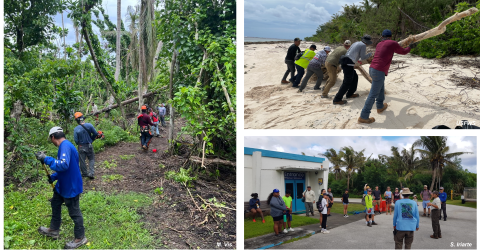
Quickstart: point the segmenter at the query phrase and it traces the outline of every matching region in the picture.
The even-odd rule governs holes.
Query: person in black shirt
[[[373,203],[373,207],[375,211],[375,205],[378,205],[378,213],[381,214],[381,193],[378,187],[379,186],[376,186],[374,191],[372,191],[372,194],[374,198]]]
[[[345,191],[343,195],[342,194],[342,199],[344,211],[344,218],[349,217],[348,214],[348,208],[347,210],[349,202],[348,199],[349,198],[348,189],[345,189]]]
[[[287,64],[287,70],[284,75],[281,82],[282,84],[286,84],[291,83],[285,79],[287,78],[287,77],[290,72],[291,76],[290,80],[292,83],[295,79],[294,80],[295,70],[295,58],[296,54],[301,52],[300,47],[299,49],[300,42],[301,42],[299,38],[295,38],[294,40],[294,44],[291,45],[288,50],[285,59],[285,64]]]

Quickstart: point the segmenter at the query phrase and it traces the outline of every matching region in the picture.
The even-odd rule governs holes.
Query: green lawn
[[[334,202],[330,212],[333,213],[343,214],[343,203],[340,201],[336,202]],[[354,203],[350,203],[348,206],[347,210],[348,212],[353,211],[364,211],[366,207],[361,204]]]
[[[477,206],[476,202],[467,202],[464,204],[461,203],[461,200],[447,200],[446,203],[451,205],[464,206],[466,207],[477,208]]]
[[[273,218],[270,216],[265,216],[265,223],[262,223],[260,217],[256,217],[257,222],[253,222],[251,217],[244,220],[244,238],[247,239],[267,234],[273,233]],[[291,226],[293,227],[297,227],[305,225],[315,224],[319,224],[319,219],[317,218],[313,219],[313,218],[302,216],[292,215],[292,219]]]
[[[153,203],[153,199],[146,194],[134,193],[107,194],[102,192],[91,191],[81,194],[80,205],[84,219],[84,224],[88,241],[87,245],[82,246],[81,249],[152,249],[159,246],[160,240],[150,234],[137,211],[140,207],[147,207]],[[9,249],[63,249],[66,242],[74,239],[73,222],[69,216],[67,208],[62,205],[62,221],[60,237],[57,241],[36,232],[39,226],[49,227],[51,216],[51,207],[48,199],[52,197],[52,189],[46,181],[33,183],[31,188],[14,191],[9,187],[5,187],[4,210],[4,248]]]

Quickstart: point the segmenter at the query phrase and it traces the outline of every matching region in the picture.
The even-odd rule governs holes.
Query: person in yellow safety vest
[[[305,70],[308,66],[308,65],[311,59],[312,60],[315,55],[316,46],[312,44],[309,49],[306,50],[301,57],[301,58],[295,61],[295,66],[297,71],[297,75],[294,77],[292,87],[297,88],[299,88],[300,81],[301,81],[304,74],[305,74]]]

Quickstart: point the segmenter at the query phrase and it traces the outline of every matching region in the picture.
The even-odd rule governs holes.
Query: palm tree
[[[344,167],[346,168],[347,176],[347,189],[349,189],[349,182],[353,172],[358,168],[364,164],[365,160],[364,153],[365,149],[364,149],[359,152],[356,151],[350,146],[346,147],[341,148],[341,150],[338,155],[340,159],[340,166]]]
[[[335,180],[338,180],[338,174],[340,174],[342,170],[340,169],[341,160],[338,155],[335,149],[331,148],[330,148],[324,153],[318,155],[324,156],[328,159],[333,166],[333,172],[335,175]]]
[[[413,144],[413,147],[420,147],[424,149],[417,149],[418,152],[420,152],[423,158],[428,161],[428,164],[432,171],[432,181],[430,189],[433,189],[435,184],[438,188],[440,186],[440,182],[443,174],[443,167],[448,164],[453,164],[456,157],[465,154],[472,153],[470,152],[460,152],[448,153],[450,149],[446,144],[448,138],[444,136],[423,136]]]

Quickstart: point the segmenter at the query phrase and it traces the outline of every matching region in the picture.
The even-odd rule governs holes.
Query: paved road
[[[329,228],[330,234],[323,234],[317,233],[308,238],[293,242],[272,247],[272,249],[394,249],[393,233],[393,216],[383,214],[375,216],[375,220],[379,225],[371,227],[367,227],[364,220],[359,220],[333,228]],[[451,205],[447,205],[447,221],[441,221],[442,239],[431,239],[429,235],[433,234],[430,217],[420,217],[420,230],[415,232],[414,241],[412,245],[412,249],[476,249],[477,245],[476,241],[477,235],[476,222],[477,224],[477,210],[473,208]],[[457,243],[471,243],[471,247],[456,247]]]

